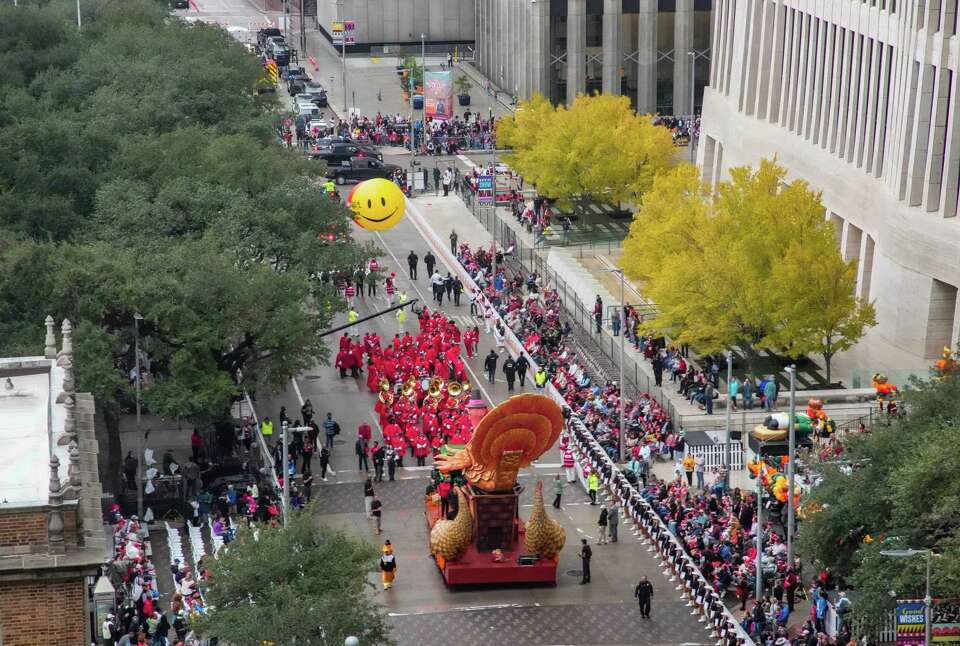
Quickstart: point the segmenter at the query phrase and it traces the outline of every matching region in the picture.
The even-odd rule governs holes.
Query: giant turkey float
[[[562,431],[563,421],[560,407],[547,396],[526,393],[509,399],[488,412],[471,411],[471,415],[481,414],[469,441],[464,446],[446,446],[435,459],[439,476],[452,483],[458,505],[443,519],[439,498],[436,494],[426,496],[425,513],[430,534],[428,546],[446,585],[537,583],[555,584],[559,554],[565,542],[565,532],[558,522],[548,516],[543,502],[542,483],[536,485],[532,510],[525,523],[519,516],[519,498],[523,488],[517,483],[518,470],[529,465],[553,445]]]

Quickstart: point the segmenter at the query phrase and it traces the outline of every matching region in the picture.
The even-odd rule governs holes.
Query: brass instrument
[[[383,404],[388,406],[392,405],[393,401],[393,394],[387,391],[382,390],[379,394],[379,401]]]
[[[447,388],[448,394],[451,398],[456,399],[462,394],[463,390],[463,385],[459,382],[454,381],[449,384]]]
[[[391,389],[391,385],[388,379],[382,377],[379,384],[379,388],[381,392],[389,392]]]
[[[468,400],[472,389],[472,387],[469,382],[464,382],[462,385],[461,397]]]
[[[413,400],[416,396],[416,380],[411,377],[404,385],[401,392],[403,396]]]
[[[442,396],[443,379],[436,377],[430,382],[427,392],[429,397],[433,399],[439,400]]]

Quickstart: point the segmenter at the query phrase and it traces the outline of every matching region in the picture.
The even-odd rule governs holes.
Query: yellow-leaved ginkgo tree
[[[738,346],[745,351],[751,369],[760,349],[767,349],[793,357],[816,352],[825,358],[828,382],[832,356],[854,345],[876,321],[873,306],[856,296],[856,267],[841,258],[831,225],[826,221],[819,194],[802,181],[785,182],[786,171],[774,161],[762,160],[757,168],[731,168],[729,181],[720,183],[713,194],[699,179],[697,168],[681,166],[658,176],[644,197],[624,245],[623,266],[628,276],[639,282],[645,295],[657,305],[658,316],[646,324],[649,329],[709,354]]]
[[[497,146],[511,148],[504,160],[529,182],[535,185],[539,194],[556,199],[560,207],[569,209],[586,223],[590,203],[618,205],[624,202],[637,203],[640,197],[652,184],[655,175],[673,165],[676,157],[670,134],[665,128],[654,126],[649,115],[638,115],[632,109],[628,98],[614,95],[580,95],[570,107],[554,107],[542,95],[535,95],[528,101],[521,102],[515,116],[499,120],[497,127]]]

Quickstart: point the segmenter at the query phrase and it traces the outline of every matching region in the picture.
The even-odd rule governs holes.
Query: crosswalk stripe
[[[476,164],[472,162],[469,158],[462,154],[458,154],[457,158],[471,169],[476,168]]]

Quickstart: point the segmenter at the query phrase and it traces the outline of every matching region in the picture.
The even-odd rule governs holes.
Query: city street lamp
[[[688,125],[689,135],[690,159],[691,163],[695,165],[694,138],[694,133],[695,97],[695,71],[696,53],[688,50],[687,54],[690,59],[690,121]]]
[[[142,520],[144,512],[143,505],[143,459],[144,455],[143,438],[141,427],[141,374],[139,348],[139,326],[144,317],[138,312],[134,312],[135,328],[135,365],[136,419],[137,447],[137,506],[138,518]]]
[[[795,520],[795,511],[793,502],[795,482],[795,457],[796,449],[795,426],[796,404],[796,365],[790,365],[786,369],[790,376],[789,418],[788,423],[788,442],[789,460],[787,465],[788,469],[788,486],[787,509],[788,514],[787,527],[787,564],[793,564],[793,540]]]
[[[625,407],[626,391],[624,385],[624,365],[625,347],[624,343],[625,331],[625,323],[623,316],[625,310],[624,291],[625,276],[622,268],[610,269],[610,272],[619,275],[620,280],[619,299],[619,309],[617,315],[620,319],[620,325],[619,370],[620,403],[619,426],[619,462],[622,463],[624,459],[625,423]]]
[[[917,549],[910,548],[906,549],[880,550],[882,555],[892,558],[909,558],[923,554],[926,558],[926,576],[924,606],[925,635],[924,646],[931,646],[932,640],[932,599],[930,589],[930,580],[932,551],[929,549]]]
[[[727,361],[727,401],[725,423],[724,473],[723,477],[724,483],[724,492],[729,490],[729,476],[731,468],[731,423],[733,399],[731,393],[732,371],[732,352],[728,350],[724,353]]]

